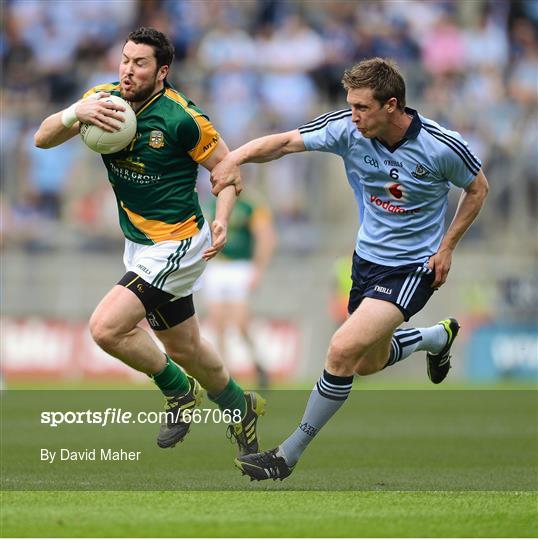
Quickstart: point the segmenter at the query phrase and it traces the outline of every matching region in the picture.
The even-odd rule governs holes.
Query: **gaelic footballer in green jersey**
[[[201,230],[204,220],[195,188],[198,165],[209,157],[218,144],[220,137],[208,118],[195,104],[165,82],[163,90],[149,98],[137,111],[137,135],[126,149],[113,154],[101,155],[117,200],[120,225],[126,238],[136,243],[148,245],[168,240],[179,241],[189,238]],[[97,92],[105,91],[120,96],[120,83],[98,85],[84,94],[84,99]]]
[[[156,29],[143,27],[129,33],[125,41],[118,67],[118,82],[100,85],[86,93],[85,98],[95,94],[99,98],[117,94],[129,101],[137,116],[137,134],[128,148],[102,157],[116,196],[121,227],[125,236],[124,261],[127,273],[104,296],[90,317],[89,330],[94,340],[103,350],[135,369],[151,377],[166,398],[168,416],[161,426],[157,440],[159,447],[169,448],[183,440],[190,428],[190,420],[183,414],[200,404],[202,385],[209,396],[223,411],[236,412],[230,424],[234,431],[240,454],[257,449],[256,420],[264,409],[264,400],[255,393],[245,393],[230,376],[219,357],[201,338],[192,298],[206,264],[225,245],[227,224],[236,196],[233,189],[218,195],[218,215],[210,227],[203,219],[195,189],[198,163],[211,171],[229,151],[203,112],[165,82],[174,57],[174,48],[168,37]],[[48,149],[78,135],[81,124],[91,124],[105,131],[115,131],[123,120],[123,107],[102,99],[82,99],[62,111],[52,114],[43,121],[34,137],[36,146]],[[145,316],[164,348],[165,353],[140,323]],[[248,441],[245,433],[249,425]]]

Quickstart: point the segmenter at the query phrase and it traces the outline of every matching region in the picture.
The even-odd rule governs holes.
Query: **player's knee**
[[[107,352],[111,352],[115,351],[120,339],[117,330],[104,319],[93,315],[90,320],[89,327],[90,333],[93,339],[100,348]]]
[[[327,366],[330,372],[336,375],[353,373],[357,358],[357,353],[356,349],[351,347],[335,334],[331,340],[327,357]]]

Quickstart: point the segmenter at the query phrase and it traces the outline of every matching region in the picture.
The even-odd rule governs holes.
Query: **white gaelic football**
[[[110,132],[106,131],[99,127],[91,124],[81,124],[80,131],[81,138],[90,149],[101,154],[109,154],[117,152],[128,146],[136,134],[137,124],[136,116],[133,110],[127,102],[120,97],[113,95],[99,99],[104,101],[123,105],[126,111],[117,111],[124,116],[125,121],[121,123],[121,127],[118,131]]]

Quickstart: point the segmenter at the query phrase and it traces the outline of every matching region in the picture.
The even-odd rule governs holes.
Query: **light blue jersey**
[[[299,128],[307,150],[329,152],[342,156],[348,180],[354,192],[359,208],[361,224],[357,237],[356,252],[361,258],[384,266],[397,266],[414,263],[423,263],[433,254],[437,252],[444,233],[444,221],[447,205],[450,183],[465,189],[475,178],[481,167],[481,162],[469,149],[467,144],[457,132],[446,130],[433,121],[420,116],[415,110],[406,108],[406,112],[413,118],[403,140],[390,149],[377,139],[365,138],[351,120],[351,110],[347,109],[326,114]]]

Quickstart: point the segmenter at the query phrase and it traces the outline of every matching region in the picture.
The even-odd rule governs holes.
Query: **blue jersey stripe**
[[[339,120],[348,116],[351,116],[351,113],[347,114],[341,114],[341,115],[328,118],[325,120],[320,124],[316,126],[310,127],[309,128],[302,126],[304,127],[299,128],[299,132],[302,133],[308,133],[316,131],[318,131],[325,128],[328,124],[334,121]]]
[[[458,155],[469,170],[472,174],[476,176],[479,172],[480,168],[471,163],[465,155],[461,153],[457,147],[450,141],[444,138],[440,135],[427,129],[425,130],[435,138],[450,148]]]
[[[471,173],[476,176],[481,168],[469,162],[468,158],[463,154],[461,152],[455,144],[441,135],[427,128],[425,128],[427,132],[431,134],[435,138],[453,150],[462,160]]]
[[[338,111],[325,116],[325,117],[311,122],[300,127],[299,129],[300,133],[314,131],[322,128],[328,125],[331,121],[341,119],[351,115],[351,110],[344,110],[342,111]]]
[[[315,125],[332,116],[337,115],[343,112],[350,112],[350,110],[348,109],[341,109],[343,110],[333,111],[324,114],[317,117],[311,121],[301,126],[299,129],[312,127]]]
[[[422,123],[433,131],[435,131],[440,134],[454,142],[457,146],[473,160],[477,166],[481,166],[480,162],[463,141],[451,135],[445,130],[435,125],[427,123]]]
[[[344,118],[351,115],[351,110],[346,110],[346,111],[335,113],[321,121],[314,124],[314,123],[307,124],[299,128],[299,133],[307,133],[315,131],[322,129],[327,126],[330,122]]]
[[[426,130],[429,132],[434,131],[443,136],[449,139],[455,143],[460,149],[471,161],[476,167],[480,168],[481,164],[480,162],[463,142],[455,137],[450,135],[438,127],[434,125],[426,123],[422,124],[432,130]]]

